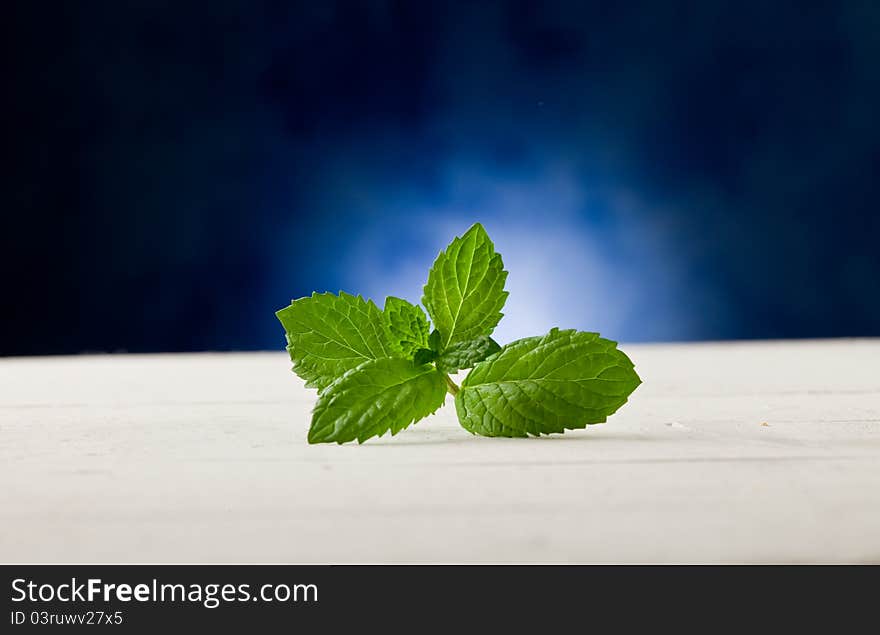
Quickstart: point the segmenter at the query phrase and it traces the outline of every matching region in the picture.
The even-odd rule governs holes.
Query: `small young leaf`
[[[440,332],[436,329],[434,329],[429,336],[428,341],[428,348],[436,353],[439,353],[442,345]]]
[[[436,360],[437,356],[437,352],[431,349],[421,348],[416,351],[413,356],[413,362],[417,364],[417,365],[421,364],[430,363]]]
[[[390,296],[386,298],[383,315],[391,337],[392,343],[406,359],[412,359],[415,352],[419,349],[428,347],[428,339],[430,328],[423,309],[397,297]]]
[[[396,352],[392,345],[380,311],[374,303],[341,291],[339,296],[329,293],[316,294],[295,300],[287,307],[278,311],[276,315],[285,328],[288,344],[287,349],[293,362],[293,371],[307,382],[307,386],[322,390],[340,376],[367,360],[395,356]]]
[[[478,363],[465,379],[456,398],[456,409],[462,426],[473,433],[489,436],[521,436],[558,433],[602,422],[624,404],[628,397],[641,382],[629,358],[616,348],[616,343],[602,338],[593,333],[554,329],[542,337],[530,337],[513,342],[485,361]]]
[[[456,342],[471,340],[482,335],[490,335],[502,316],[501,310],[508,295],[504,288],[507,272],[503,270],[501,256],[494,251],[494,246],[482,225],[477,222],[461,237],[455,238],[445,251],[440,253],[435,261],[429,274],[422,301],[441,337],[441,350]]]
[[[323,391],[314,410],[308,437],[309,443],[333,442],[342,443],[355,440],[361,443],[370,437],[382,435],[389,430],[394,435],[416,421],[432,413],[445,402],[446,384],[443,376],[431,365],[417,365],[410,361],[398,358],[368,360],[342,376]]]
[[[481,336],[472,340],[451,344],[436,360],[436,367],[443,373],[455,373],[463,369],[471,368],[477,363],[502,349],[490,336]]]

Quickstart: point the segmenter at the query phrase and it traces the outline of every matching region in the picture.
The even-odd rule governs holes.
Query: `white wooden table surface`
[[[126,355],[0,359],[0,562],[880,562],[880,340],[624,346],[645,382],[607,424],[540,440],[475,438],[457,426],[451,397],[439,413],[399,434],[358,444],[309,446],[305,437],[314,396],[290,371],[285,353],[130,356]]]

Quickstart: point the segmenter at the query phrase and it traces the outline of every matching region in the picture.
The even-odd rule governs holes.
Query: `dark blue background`
[[[294,297],[339,288],[381,299],[391,293],[418,300],[427,269],[439,249],[477,219],[485,224],[506,261],[511,297],[497,339],[505,341],[558,326],[583,328],[628,341],[880,335],[880,205],[880,2],[737,2],[360,2],[96,2],[11,5],[4,20],[4,145],[9,161],[3,175],[3,304],[0,354],[283,348],[283,335],[272,313]]]

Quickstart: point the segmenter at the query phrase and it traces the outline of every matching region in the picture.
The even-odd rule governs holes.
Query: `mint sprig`
[[[442,407],[447,392],[453,395],[460,424],[468,431],[485,436],[520,437],[557,433],[602,422],[619,409],[641,382],[630,359],[611,342],[595,333],[554,329],[544,336],[523,338],[501,347],[490,336],[500,319],[508,293],[504,289],[507,273],[484,228],[478,222],[441,252],[430,270],[422,301],[435,329],[421,308],[397,297],[387,297],[383,309],[357,295],[324,293],[298,299],[276,313],[285,330],[294,372],[319,392],[308,436],[309,443],[363,441],[390,431],[392,436]],[[471,368],[460,388],[448,374]]]

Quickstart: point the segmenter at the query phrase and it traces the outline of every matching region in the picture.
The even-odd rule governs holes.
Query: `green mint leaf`
[[[295,300],[287,307],[278,311],[276,315],[285,329],[288,343],[287,349],[293,362],[293,371],[306,381],[307,386],[323,390],[347,371],[355,368],[367,360],[389,357],[396,355],[383,320],[382,313],[374,303],[361,297],[340,292],[339,296],[329,293],[316,294]]]
[[[321,393],[314,411],[308,437],[309,443],[333,442],[341,443],[356,440],[360,443],[371,437],[380,436],[390,430],[393,436],[414,422],[432,413],[444,403],[446,392],[445,378],[431,365],[417,365],[410,361],[398,358],[384,358],[364,362],[335,381]]]
[[[392,343],[406,359],[412,359],[415,352],[420,349],[428,347],[428,341],[430,326],[423,310],[419,307],[397,297],[390,296],[386,298],[383,315],[390,334]]]
[[[436,358],[436,367],[443,373],[455,373],[463,369],[472,368],[475,364],[484,360],[491,355],[502,349],[490,336],[481,336],[471,340],[452,344],[441,354]]]
[[[525,436],[558,433],[602,422],[624,404],[629,396],[641,382],[629,358],[616,348],[616,343],[602,338],[593,333],[553,329],[546,336],[525,338],[506,345],[501,351],[485,361],[478,363],[465,379],[455,400],[457,413],[462,426],[473,433],[488,436]]]
[[[507,273],[503,268],[501,256],[494,251],[494,246],[482,225],[476,223],[462,236],[454,239],[444,252],[440,253],[431,268],[422,301],[441,337],[441,350],[456,342],[471,340],[482,335],[490,335],[502,316],[501,310],[508,295],[504,288]]]

